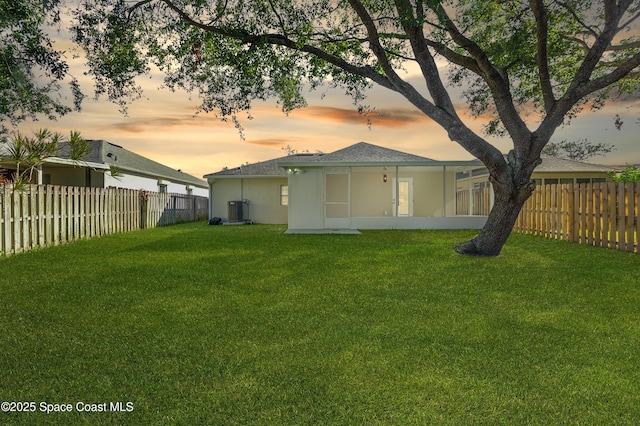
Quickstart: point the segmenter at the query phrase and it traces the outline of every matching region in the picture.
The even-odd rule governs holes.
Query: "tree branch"
[[[635,15],[631,16],[628,20],[620,25],[619,28],[621,30],[626,27],[630,25],[636,20],[639,18],[640,18],[640,11],[638,11]]]
[[[231,29],[210,25],[204,24],[193,19],[188,14],[178,7],[170,0],[161,0],[183,20],[190,25],[201,29],[204,31],[232,38],[246,44],[259,44],[263,43],[283,46],[295,50],[311,54],[341,69],[359,76],[369,79],[386,88],[397,91],[397,89],[388,78],[380,74],[369,66],[357,66],[352,64],[337,56],[330,54],[323,50],[314,46],[307,44],[300,45],[296,42],[280,34],[251,34],[245,30]]]
[[[621,79],[634,74],[634,70],[640,66],[640,53],[638,53],[607,74],[591,81],[582,83],[579,87],[575,87],[569,90],[557,101],[555,106],[547,115],[535,133],[541,135],[550,137],[557,127],[562,123],[567,112],[581,99],[589,95],[605,88],[613,84]]]
[[[592,28],[585,23],[576,13],[574,9],[565,2],[563,1],[557,0],[557,4],[558,4],[567,10],[580,25],[590,34],[594,37],[598,37],[598,33]]]
[[[605,0],[605,23],[603,31],[600,35],[596,35],[596,39],[586,55],[585,58],[574,76],[566,95],[572,98],[571,93],[581,86],[589,82],[593,72],[600,62],[604,54],[612,44],[612,41],[618,32],[618,24],[629,5],[629,1],[620,1],[619,5],[613,0]]]
[[[538,75],[540,85],[543,97],[545,109],[547,113],[552,109],[556,101],[553,92],[548,64],[548,21],[547,12],[543,0],[530,0],[530,5],[536,21],[536,35]]]
[[[421,70],[429,91],[437,107],[442,109],[450,115],[458,120],[459,118],[451,100],[450,96],[443,84],[439,75],[438,69],[432,54],[430,52],[422,28],[421,22],[414,16],[412,6],[408,0],[395,0],[396,8],[401,18],[400,20],[405,32],[408,36],[411,46]]]
[[[479,45],[462,34],[447,13],[443,6],[439,3],[435,7],[435,11],[445,22],[445,27],[454,42],[469,53],[474,59],[476,63],[476,67],[480,72],[478,73],[488,85],[493,95],[498,113],[502,121],[513,140],[518,144],[528,140],[530,136],[530,132],[515,108],[512,96],[510,90],[510,84],[505,71],[492,64],[484,51]]]
[[[144,5],[152,2],[154,0],[142,0],[128,8],[127,20],[129,21],[134,12],[140,7],[144,6]]]
[[[275,7],[272,0],[268,0],[269,5],[273,12],[276,16],[285,37],[288,37],[287,29],[286,28],[283,20],[278,12]]]

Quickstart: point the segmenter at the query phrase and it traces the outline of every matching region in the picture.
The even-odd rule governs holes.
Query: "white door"
[[[413,216],[413,178],[399,178],[398,180],[394,179],[393,198],[394,210],[394,216],[407,217]]]

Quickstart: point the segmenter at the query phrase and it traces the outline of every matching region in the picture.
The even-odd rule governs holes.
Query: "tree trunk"
[[[494,205],[488,217],[486,224],[477,236],[471,240],[457,245],[454,249],[460,254],[482,256],[498,256],[511,233],[522,207],[526,201],[531,195],[535,186],[534,182],[530,182],[519,188],[511,186],[503,186],[494,184]]]

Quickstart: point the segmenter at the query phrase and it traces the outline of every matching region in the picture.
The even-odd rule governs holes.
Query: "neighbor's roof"
[[[603,165],[593,164],[571,160],[542,155],[541,157],[542,163],[535,168],[534,173],[606,173],[617,170],[617,167]],[[483,170],[488,174],[486,167],[481,167],[474,171]]]
[[[88,140],[91,146],[90,151],[79,164],[84,162],[89,163],[105,164],[107,167],[111,165],[117,166],[122,171],[157,178],[162,178],[174,182],[188,184],[204,188],[208,187],[206,182],[194,176],[184,173],[125,149],[118,145],[102,140]],[[60,158],[69,158],[69,149],[67,144],[60,145]]]
[[[353,165],[362,166],[384,165],[389,166],[401,165],[406,166],[412,165],[421,166],[439,166],[482,165],[478,160],[466,161],[440,161],[374,145],[365,142],[361,142],[328,154],[297,154],[257,163],[244,165],[239,167],[205,175],[205,178],[227,177],[240,176],[247,177],[286,176],[285,168],[289,167],[318,166],[349,166]]]
[[[533,172],[581,172],[585,173],[590,172],[608,172],[616,170],[612,167],[608,166],[588,163],[546,156],[541,156],[542,162]]]

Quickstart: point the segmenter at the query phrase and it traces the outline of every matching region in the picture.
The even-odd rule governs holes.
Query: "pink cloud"
[[[343,124],[364,125],[368,124],[368,118],[372,125],[393,128],[402,127],[415,124],[435,124],[432,120],[427,117],[421,112],[417,110],[406,108],[394,108],[376,109],[373,113],[367,114],[360,114],[356,109],[352,109],[323,106],[309,106],[293,113],[297,115],[308,118],[330,121]]]

